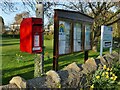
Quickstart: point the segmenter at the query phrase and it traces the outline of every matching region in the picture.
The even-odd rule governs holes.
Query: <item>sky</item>
[[[13,23],[15,20],[14,19],[15,15],[23,12],[24,11],[28,11],[28,9],[24,7],[25,6],[21,3],[20,2],[16,3],[16,6],[14,6],[18,8],[16,9],[19,9],[14,12],[9,12],[8,10],[8,13],[3,12],[1,8],[0,9],[0,16],[2,16],[4,20],[5,25],[9,25]],[[35,11],[33,11],[29,6],[30,15],[31,17],[35,17]]]
[[[27,7],[27,8],[26,7],[24,7],[24,5],[21,3],[21,0],[17,0],[17,1],[16,0],[12,0],[14,3],[17,3],[15,4],[15,10],[17,8],[17,11],[16,12],[10,12],[8,11],[8,13],[6,13],[1,10],[2,9],[1,7],[3,2],[2,2],[2,0],[0,0],[0,16],[2,16],[4,20],[5,25],[9,25],[12,24],[15,21],[14,18],[16,14],[22,13],[23,11],[28,11],[28,9],[29,9],[30,12],[29,12],[30,13],[30,17],[35,17],[35,10],[32,10],[30,7]],[[45,18],[45,21],[48,21],[48,19],[47,18]],[[55,0],[51,0],[51,1],[55,1]],[[59,2],[63,0],[60,0]],[[74,0],[74,1],[77,1],[77,0]],[[65,0],[64,1],[65,2]],[[29,8],[27,9],[27,8]],[[3,1],[4,1],[4,0]],[[34,1],[34,0],[33,0]],[[56,0],[57,1],[57,0]],[[69,0],[68,0],[69,1]],[[71,0],[72,1],[72,0]],[[59,7],[60,8],[60,7]]]
[[[13,12],[9,12],[9,11],[8,9],[8,13],[3,12],[1,9],[1,8],[0,9],[0,16],[2,16],[4,20],[5,25],[9,26],[11,24],[15,21],[14,16],[15,18],[16,14],[19,14],[25,11],[28,11],[29,8],[30,17],[36,17],[35,12],[35,10],[32,10],[28,5],[27,8],[21,3],[21,0],[17,0],[17,2],[14,1],[14,3],[16,3],[14,7],[15,7],[15,10],[17,7],[17,11]],[[44,24],[47,25],[48,21],[48,17],[47,19],[45,15],[44,18]],[[3,2],[0,2],[0,6],[1,7],[2,3]],[[63,8],[61,7],[56,7],[59,8]],[[56,8],[55,6],[54,8]],[[34,9],[35,9],[35,8],[34,7]]]

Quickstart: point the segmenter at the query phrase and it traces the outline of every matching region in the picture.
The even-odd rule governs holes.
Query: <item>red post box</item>
[[[42,27],[42,23],[43,25],[42,20],[41,18],[24,18],[22,22],[21,21],[20,30],[20,50],[23,52],[34,53],[38,53],[42,52],[42,41],[43,43],[42,38],[42,30],[43,32]]]

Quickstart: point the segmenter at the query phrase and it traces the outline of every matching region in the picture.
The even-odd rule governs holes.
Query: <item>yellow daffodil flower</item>
[[[117,78],[117,76],[115,76],[113,80],[115,81]]]
[[[91,88],[94,88],[94,84],[92,84]]]
[[[110,75],[114,74],[112,73],[114,72],[110,72]]]
[[[112,68],[110,68],[110,71],[112,71]]]
[[[116,74],[112,74],[113,78],[115,75]]]
[[[108,71],[111,69],[107,68],[107,72]]]
[[[102,75],[103,76],[106,74],[103,72]]]
[[[96,76],[97,79],[101,78],[99,77],[101,76]]]
[[[106,77],[107,78],[109,78],[108,74]]]
[[[105,64],[103,67],[104,70],[107,68]]]
[[[59,85],[58,88],[61,88],[61,85]]]
[[[109,78],[113,80],[114,78],[115,77],[111,77]]]
[[[108,76],[108,72],[104,72],[107,74]]]

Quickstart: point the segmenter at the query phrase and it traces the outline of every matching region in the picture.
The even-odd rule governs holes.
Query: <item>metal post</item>
[[[101,40],[100,45],[100,56],[102,56],[103,48],[103,38],[104,26],[101,26],[101,38],[100,42]]]

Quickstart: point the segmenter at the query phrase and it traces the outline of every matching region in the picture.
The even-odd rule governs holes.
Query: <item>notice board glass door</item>
[[[91,49],[91,35],[90,37],[91,33],[91,25],[87,24],[85,26],[85,50],[87,50]]]
[[[82,26],[81,23],[74,23],[74,38],[73,36],[74,40],[73,38],[74,42],[73,40],[74,44],[73,46],[74,48],[74,52],[76,52],[81,51],[81,49],[82,45],[81,47],[82,43],[81,40],[82,42],[81,37],[81,30]]]
[[[71,52],[71,42],[70,37],[71,27],[71,23],[66,21],[59,21],[59,55],[63,54],[67,54]]]

